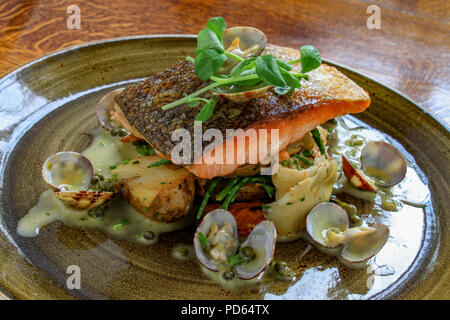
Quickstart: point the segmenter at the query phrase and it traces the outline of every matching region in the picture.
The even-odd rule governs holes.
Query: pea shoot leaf
[[[276,59],[276,61],[279,67],[284,69],[288,71],[291,71],[293,67],[292,66],[292,65],[285,61],[284,60]]]
[[[219,53],[215,50],[204,50],[198,54],[195,60],[195,71],[196,73],[202,81],[206,81],[220,68],[227,58],[224,54]]]
[[[219,40],[222,42],[223,31],[224,32],[226,28],[226,23],[223,17],[218,16],[218,17],[211,18],[208,22],[206,28],[213,30],[216,34]]]
[[[208,120],[213,114],[215,106],[217,101],[215,97],[212,97],[210,101],[204,105],[199,113],[196,118],[196,121],[204,122]]]
[[[280,72],[280,70],[274,56],[270,55],[262,55],[257,58],[255,65],[256,72],[260,79],[267,83],[267,84],[282,87],[287,86]]]
[[[255,65],[256,59],[257,58],[250,58],[240,62],[231,70],[230,75],[232,77],[237,77],[241,75],[243,71],[251,69],[253,69]]]
[[[205,28],[199,32],[197,39],[197,46],[196,53],[198,54],[206,50],[214,50],[218,52],[218,53],[222,53],[224,52],[224,48],[222,42],[219,38],[214,30],[207,28]]]
[[[300,60],[302,68],[302,73],[305,73],[313,70],[320,66],[322,62],[321,56],[319,52],[314,46],[310,45],[305,45],[300,48]]]
[[[282,95],[288,94],[289,93],[293,91],[293,88],[292,88],[288,86],[283,86],[285,87],[275,87],[274,91],[275,91],[276,94],[281,96]]]

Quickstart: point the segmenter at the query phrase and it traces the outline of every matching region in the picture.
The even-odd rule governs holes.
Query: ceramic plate
[[[285,260],[294,267],[298,275],[295,281],[270,283],[260,287],[246,289],[240,292],[230,292],[219,287],[203,275],[196,261],[192,260],[182,264],[171,256],[172,248],[179,243],[191,244],[193,228],[161,236],[157,244],[148,246],[112,239],[98,231],[68,227],[60,223],[54,223],[44,228],[36,238],[23,238],[16,233],[17,223],[37,201],[39,194],[47,188],[39,175],[44,160],[51,154],[63,150],[83,151],[89,142],[84,133],[97,126],[94,107],[99,98],[111,89],[128,84],[165,69],[187,55],[193,55],[196,39],[191,36],[144,36],[96,42],[72,48],[47,56],[21,67],[0,80],[0,152],[1,156],[0,205],[1,210],[0,255],[0,289],[6,297],[24,299],[90,298],[133,299],[325,299],[436,298],[449,299],[449,229],[450,134],[447,126],[407,98],[379,83],[343,67],[337,66],[370,93],[373,102],[369,110],[355,116],[362,122],[383,132],[402,146],[401,150],[410,161],[415,161],[417,175],[430,191],[430,197],[424,209],[405,210],[392,213],[390,219],[392,235],[380,254],[379,268],[387,261],[394,270],[384,273],[366,269],[355,271],[342,266],[333,258],[317,251],[301,240],[277,245],[276,257]],[[67,268],[71,265],[78,265],[81,270],[81,289],[70,290],[66,288]]]

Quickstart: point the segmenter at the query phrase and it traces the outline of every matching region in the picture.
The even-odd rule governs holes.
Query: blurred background
[[[86,1],[62,0],[0,0],[0,75],[4,75],[22,64],[54,51],[86,42],[110,38],[146,34],[197,34],[211,17],[219,15],[224,17],[229,26],[244,25],[254,26],[265,32],[270,42],[281,45],[296,47],[305,44],[311,44],[317,47],[325,58],[352,68],[397,89],[450,123],[450,20],[450,0],[382,0],[378,1],[350,0],[255,0],[251,1],[239,0],[117,0],[113,1],[93,0]],[[79,20],[73,19],[78,14]]]

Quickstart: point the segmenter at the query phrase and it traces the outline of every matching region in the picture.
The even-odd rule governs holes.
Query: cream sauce
[[[39,230],[49,224],[58,221],[70,226],[75,226],[85,228],[93,228],[101,230],[116,238],[134,241],[144,244],[152,244],[156,242],[159,234],[182,229],[193,222],[194,216],[187,216],[174,223],[164,223],[151,220],[145,217],[124,200],[118,197],[107,203],[104,216],[98,217],[90,217],[87,210],[75,210],[64,205],[49,188],[42,193],[37,204],[18,222],[17,233],[25,237],[35,237],[39,234]],[[91,161],[96,173],[100,173],[107,178],[111,177],[111,171],[110,166],[114,166],[125,160],[131,160],[139,156],[134,145],[120,142],[120,137],[114,137],[102,128],[96,128],[90,133],[93,139],[89,147],[81,153]]]

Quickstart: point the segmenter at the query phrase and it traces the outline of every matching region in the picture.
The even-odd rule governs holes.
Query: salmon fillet
[[[270,90],[263,96],[240,103],[219,99],[212,117],[203,124],[203,132],[211,128],[220,130],[224,137],[224,141],[211,146],[211,142],[203,142],[203,147],[210,146],[209,151],[203,152],[202,161],[221,152],[225,159],[227,152],[233,151],[235,155],[243,155],[248,163],[250,144],[232,144],[234,150],[227,149],[226,143],[228,139],[237,139],[242,137],[252,129],[256,130],[258,141],[265,138],[259,137],[259,129],[266,129],[268,145],[275,153],[283,151],[289,145],[302,139],[304,135],[321,124],[333,118],[347,114],[362,112],[369,106],[371,101],[368,93],[334,67],[323,64],[309,73],[309,80],[302,79],[301,86],[290,94],[280,96]],[[179,128],[187,129],[193,137],[195,119],[200,110],[183,105],[164,112],[161,107],[196,91],[207,84],[196,76],[192,62],[180,62],[169,69],[123,90],[115,99],[128,124],[134,128],[133,132],[141,136],[155,148],[157,152],[169,158],[172,150],[178,142],[171,140],[171,133]],[[208,163],[201,161],[188,166],[187,169],[200,178],[209,179],[230,174],[244,164],[236,161],[232,163]],[[267,44],[263,54],[273,54],[276,58],[288,61],[298,59],[300,55],[299,50]],[[278,129],[279,137],[278,143],[272,143],[270,136],[273,129]],[[227,129],[244,129],[236,134],[227,135]],[[257,161],[261,161],[267,154],[260,154],[258,149]],[[296,64],[292,72],[300,72],[301,66]],[[205,93],[203,97],[209,98],[210,93]]]

